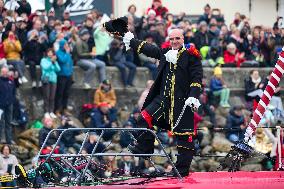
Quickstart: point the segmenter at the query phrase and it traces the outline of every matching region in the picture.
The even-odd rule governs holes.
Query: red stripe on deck
[[[85,186],[67,187],[70,189],[118,189],[139,188],[156,189],[160,188],[167,189],[169,188],[174,189],[188,188],[189,189],[267,189],[265,188],[274,189],[284,189],[284,172],[243,172],[242,171],[233,173],[229,172],[200,172],[192,173],[181,182],[175,178],[155,178],[149,183],[142,185],[128,185],[131,183],[137,183],[145,179],[132,179],[127,181],[121,182],[126,185],[111,185],[89,186]],[[66,189],[66,187],[56,187],[55,189]]]

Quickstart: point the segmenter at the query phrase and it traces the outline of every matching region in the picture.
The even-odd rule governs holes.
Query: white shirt
[[[15,174],[15,166],[18,165],[18,161],[15,155],[10,154],[8,157],[4,157],[2,153],[0,156],[1,157],[0,160],[0,176],[4,175],[4,172],[5,174],[8,170],[8,165],[10,164],[12,165],[12,169],[11,173],[14,174]],[[2,163],[2,169],[1,166],[1,161]]]

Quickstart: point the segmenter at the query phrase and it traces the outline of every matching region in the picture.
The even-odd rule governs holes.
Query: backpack
[[[96,109],[96,105],[92,104],[83,104],[79,115],[79,119],[84,126],[87,127],[88,125],[88,119],[92,118],[91,117],[92,112],[95,107]]]
[[[29,118],[28,120],[28,114],[27,110],[24,105],[20,104],[19,103],[18,114],[17,121],[20,126],[25,126],[28,122]]]

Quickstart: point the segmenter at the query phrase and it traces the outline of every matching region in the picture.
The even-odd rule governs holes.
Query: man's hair
[[[172,29],[171,29],[168,34],[169,37],[173,31],[177,30],[181,32],[181,33],[183,37],[183,31],[184,33],[183,29],[178,28]]]
[[[132,7],[136,8],[134,9],[137,10],[136,6],[133,4],[129,6],[128,9],[128,13]]]

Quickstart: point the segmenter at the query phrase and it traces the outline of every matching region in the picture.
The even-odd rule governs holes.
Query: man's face
[[[280,34],[280,29],[276,28],[274,29],[273,30],[274,34],[277,35],[275,34]]]
[[[132,157],[130,156],[124,156],[123,158],[125,162],[130,162],[132,159]]]
[[[72,27],[71,26],[71,24],[69,20],[65,20],[64,22],[64,26],[68,28]]]
[[[136,10],[137,9],[133,6],[131,7],[130,7],[129,11],[131,14],[135,14]]]
[[[86,22],[86,26],[88,27],[92,27],[93,26],[93,22],[92,21],[88,19]]]
[[[102,87],[103,89],[108,91],[110,89],[110,85],[104,84],[102,84]]]
[[[157,8],[161,6],[161,2],[158,1],[154,1],[153,4],[155,8]]]
[[[55,26],[55,30],[60,31],[61,31],[62,27],[62,26],[58,24]]]
[[[149,37],[145,39],[146,42],[152,44],[153,42],[153,38],[151,37]]]
[[[64,3],[64,1],[62,0],[57,0],[57,4],[59,5],[63,5]]]
[[[98,137],[96,137],[98,136],[93,134],[89,136],[89,141],[92,142],[96,142]]]
[[[226,26],[222,26],[221,28],[221,32],[224,34],[227,34],[228,32],[228,28]]]
[[[84,34],[82,37],[82,38],[84,41],[88,41],[90,37],[90,35],[88,34]]]
[[[235,55],[236,51],[236,48],[234,47],[229,47],[228,50],[229,53]]]
[[[175,50],[176,50],[180,49],[183,45],[184,43],[183,30],[179,29],[176,29],[172,30],[172,31],[169,36],[170,43],[172,48]]]
[[[202,25],[200,28],[201,33],[202,32],[206,32],[207,30],[207,25]]]
[[[215,26],[211,26],[210,29],[212,32],[218,31],[216,30],[218,29],[217,25],[213,25]]]
[[[66,19],[70,18],[70,13],[69,12],[65,12],[63,15],[64,19]]]
[[[101,112],[104,112],[102,113],[107,114],[109,109],[109,108],[105,106],[101,106],[103,107],[100,107]]]
[[[41,30],[41,21],[40,20],[36,20],[34,23],[34,27],[33,25],[34,29],[35,29],[39,31]]]
[[[8,73],[9,71],[7,67],[2,67],[1,72],[1,76],[4,77],[8,77]]]
[[[44,126],[47,128],[51,128],[53,126],[53,122],[52,118],[45,118],[44,121]]]
[[[235,110],[235,114],[238,116],[242,116],[242,110]]]
[[[48,23],[48,24],[50,27],[54,27],[55,23],[55,20],[50,20]]]

